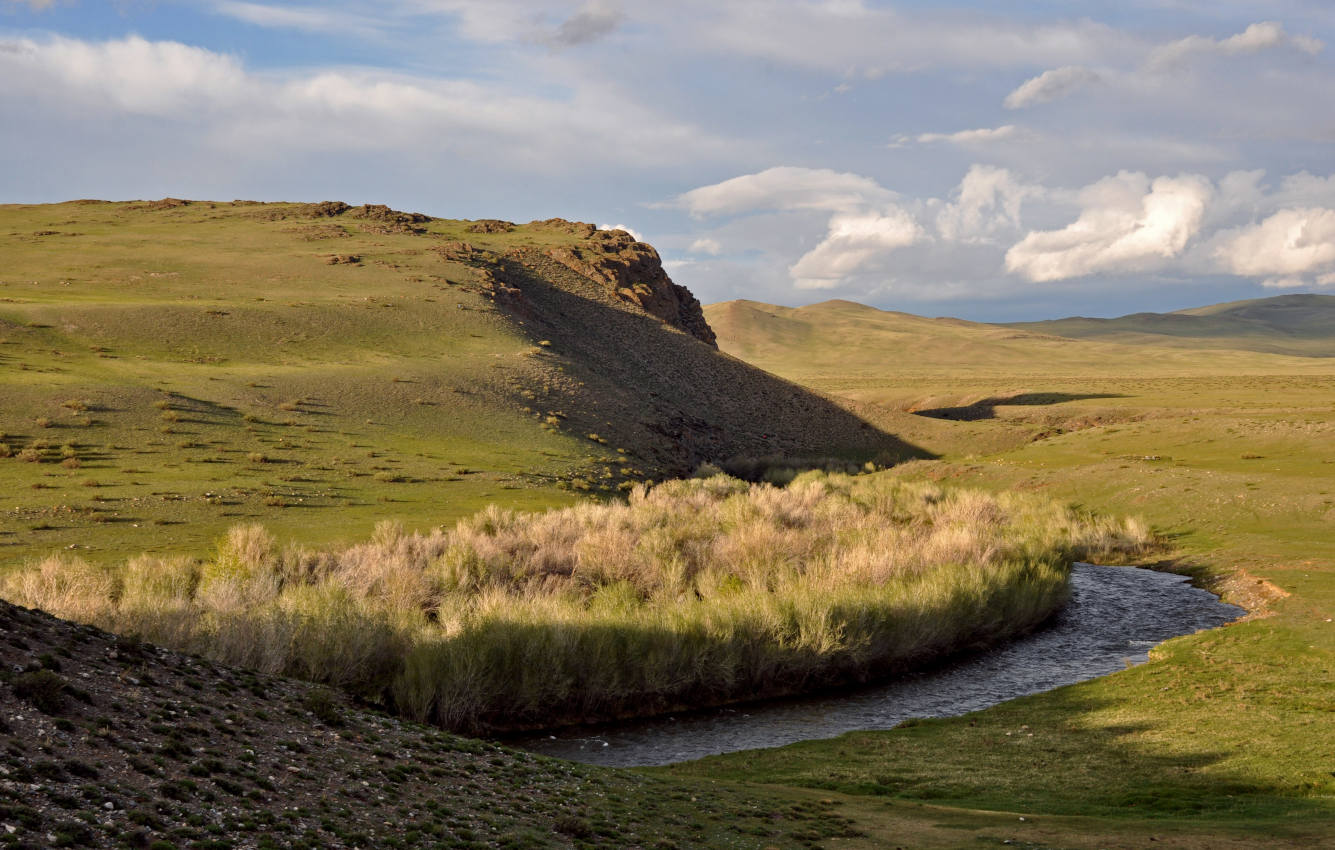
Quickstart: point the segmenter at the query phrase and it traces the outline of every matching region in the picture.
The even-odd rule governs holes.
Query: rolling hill
[[[915,450],[825,398],[719,352],[696,299],[668,279],[654,250],[625,233],[557,219],[530,223],[440,220],[375,205],[221,203],[167,199],[128,203],[88,201],[0,209],[0,491],[13,495],[0,515],[0,560],[70,548],[94,559],[146,549],[200,552],[235,522],[263,521],[283,538],[315,543],[366,535],[376,520],[396,516],[418,527],[450,521],[493,500],[525,509],[570,502],[575,492],[613,492],[632,481],[687,472],[703,461],[777,454],[913,455]]]
[[[1038,322],[1012,323],[1008,327],[1072,338],[1127,343],[1214,349],[1231,349],[1316,357],[1335,357],[1335,295],[1292,294],[1266,298],[1224,303],[1168,313],[1137,313],[1111,319],[1076,317]]]

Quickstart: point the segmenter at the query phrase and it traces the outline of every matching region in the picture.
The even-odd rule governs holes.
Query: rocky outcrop
[[[701,304],[687,288],[673,283],[665,271],[656,249],[621,230],[601,230],[577,223],[571,225],[571,232],[588,234],[583,241],[572,245],[549,248],[545,253],[554,260],[598,283],[620,299],[636,305],[651,315],[716,348],[716,337],[704,316]]]

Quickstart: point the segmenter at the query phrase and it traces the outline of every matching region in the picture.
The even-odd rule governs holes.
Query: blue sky
[[[742,297],[793,305],[841,297],[910,312],[988,320],[1119,314],[1302,291],[1335,292],[1335,17],[1325,1],[880,3],[869,0],[385,0],[381,2],[244,0],[0,0],[0,203],[149,197],[376,202],[446,217],[530,219],[558,216],[626,227],[659,248],[674,278],[708,302]]]

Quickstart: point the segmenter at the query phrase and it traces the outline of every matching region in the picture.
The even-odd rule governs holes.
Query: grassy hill
[[[1139,344],[1217,349],[1233,349],[1317,357],[1335,357],[1335,337],[1330,330],[1335,324],[1335,295],[1292,294],[1267,298],[1225,303],[1167,313],[1138,313],[1111,319],[1077,317],[1028,323],[1012,323],[1008,327],[1072,338]]]
[[[310,544],[366,537],[375,521],[394,516],[417,528],[452,520],[495,500],[520,509],[569,503],[577,492],[610,493],[634,480],[684,472],[703,461],[774,454],[912,455],[915,451],[828,400],[717,352],[694,297],[667,279],[652,248],[620,233],[560,220],[530,223],[446,221],[371,205],[164,201],[0,207],[0,493],[0,562],[62,548],[98,560],[141,550],[202,552],[233,523],[262,520],[281,538]]]

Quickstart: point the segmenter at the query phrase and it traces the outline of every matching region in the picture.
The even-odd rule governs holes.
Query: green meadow
[[[1244,846],[1316,846],[1328,841],[1335,818],[1335,385],[1335,365],[1328,359],[1248,351],[1077,342],[952,320],[926,320],[837,303],[795,310],[762,306],[746,310],[751,320],[731,330],[719,316],[738,313],[735,305],[712,305],[707,311],[724,347],[782,375],[874,405],[883,423],[913,420],[911,436],[942,459],[907,464],[887,474],[951,486],[1041,493],[1100,512],[1145,516],[1170,548],[1153,566],[1181,572],[1252,611],[1241,623],[1163,643],[1147,665],[957,718],[914,722],[894,731],[860,733],[768,751],[739,753],[668,768],[663,773],[808,788],[835,794],[869,831],[868,846],[912,835],[915,846],[960,846],[989,840],[1057,846]],[[776,313],[790,344],[767,348],[764,313]],[[833,338],[867,343],[831,348]]]
[[[0,558],[8,563],[59,549],[100,561],[138,552],[202,552],[236,523],[261,521],[286,539],[308,542],[350,541],[367,537],[376,522],[390,515],[418,528],[463,516],[496,499],[522,509],[567,504],[572,480],[603,488],[627,461],[611,446],[553,428],[565,413],[533,395],[562,377],[531,339],[500,316],[475,268],[432,249],[459,240],[500,250],[523,244],[562,244],[576,237],[559,230],[471,233],[466,222],[328,218],[293,205],[77,203],[0,209],[0,239],[6,263],[0,273]]]

